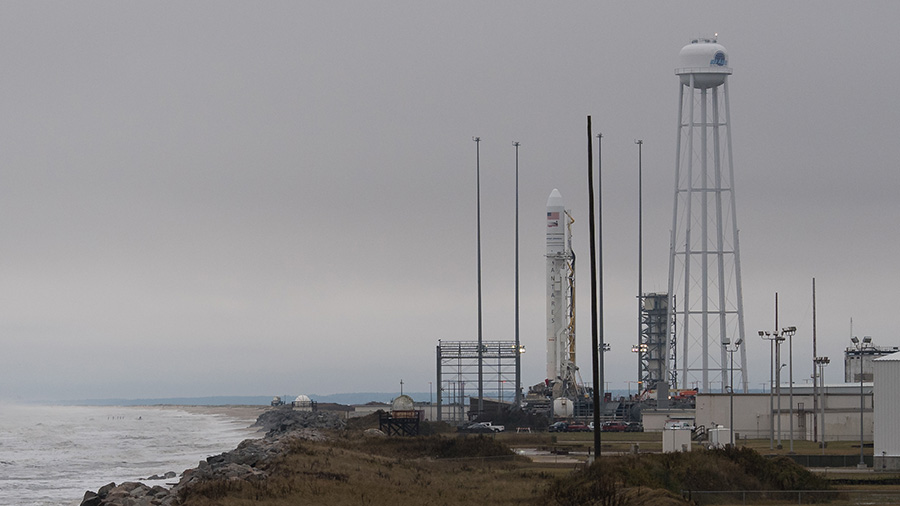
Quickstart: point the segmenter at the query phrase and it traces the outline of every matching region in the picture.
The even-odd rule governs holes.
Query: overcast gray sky
[[[637,277],[637,149],[633,139],[644,139],[644,287],[665,292],[673,192],[678,81],[674,73],[678,51],[694,37],[717,33],[735,71],[729,84],[751,387],[768,379],[768,348],[755,331],[773,329],[773,294],[780,293],[780,325],[796,324],[795,375],[810,375],[811,279],[817,280],[819,354],[833,358],[826,379],[840,381],[840,354],[852,333],[872,336],[879,345],[900,345],[895,325],[900,177],[900,119],[897,2],[421,2],[0,2],[0,399],[192,396],[370,391],[425,390],[434,378],[436,340],[476,339],[475,134],[481,138],[485,339],[514,338],[514,140],[520,141],[520,186],[523,382],[529,385],[544,380],[544,218],[546,198],[557,187],[576,217],[575,253],[588,259],[585,116],[603,136],[603,195],[607,365],[609,387],[624,389],[637,374],[634,354]],[[581,262],[578,346],[584,352],[590,345],[589,268]],[[578,362],[589,379],[590,359],[583,353]]]

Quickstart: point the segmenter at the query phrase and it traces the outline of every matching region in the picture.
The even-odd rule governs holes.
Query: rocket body
[[[547,360],[546,369],[547,379],[555,381],[565,376],[567,345],[566,320],[566,308],[564,288],[566,283],[566,243],[565,210],[563,199],[558,190],[554,188],[549,197],[547,203],[546,236],[546,270]]]

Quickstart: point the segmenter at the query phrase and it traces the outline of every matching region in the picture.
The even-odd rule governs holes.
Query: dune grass
[[[191,490],[184,498],[184,504],[192,506],[265,504],[270,505],[323,504],[336,506],[398,504],[441,505],[483,504],[512,505],[542,504],[538,499],[553,477],[551,473],[530,469],[527,461],[515,456],[507,446],[489,437],[475,436],[456,438],[437,436],[410,438],[367,438],[356,436],[341,438],[325,443],[295,440],[287,454],[266,465],[267,479],[254,482],[215,480]]]
[[[783,457],[767,458],[748,446],[734,449],[673,454],[649,453],[662,437],[657,433],[603,434],[603,459],[589,467],[585,464],[587,449],[593,446],[593,434],[517,434],[459,435],[439,426],[427,429],[431,435],[412,438],[366,436],[362,427],[331,434],[328,441],[293,440],[288,451],[263,466],[269,477],[256,481],[221,480],[208,482],[187,491],[183,497],[186,506],[298,505],[434,505],[449,506],[481,504],[504,505],[674,505],[687,504],[681,496],[681,490],[769,490],[828,489],[828,482]],[[579,453],[575,464],[536,463],[515,453],[518,448],[567,449]],[[629,453],[636,443],[642,451],[637,456]],[[776,502],[782,497],[769,494],[766,500]]]

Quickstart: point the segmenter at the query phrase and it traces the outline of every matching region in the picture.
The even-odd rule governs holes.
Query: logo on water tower
[[[717,51],[714,56],[714,57],[710,62],[710,66],[726,66],[727,64],[725,53],[721,51]]]

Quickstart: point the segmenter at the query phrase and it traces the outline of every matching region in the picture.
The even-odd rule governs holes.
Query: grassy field
[[[554,445],[562,447],[576,447],[584,451],[593,447],[593,433],[586,432],[576,433],[540,433],[530,434],[500,433],[496,437],[512,446],[545,446]],[[602,453],[631,453],[636,445],[639,452],[660,452],[662,448],[662,434],[658,432],[643,432],[631,433],[611,432],[602,434]],[[816,442],[794,440],[794,453],[808,455],[859,455],[859,442],[839,441],[829,442],[824,450]],[[770,439],[741,439],[736,442],[736,448],[747,447],[766,455],[790,455],[790,446],[787,440],[782,441],[782,449],[770,449]],[[872,447],[866,447],[863,452],[868,456],[872,456]],[[695,442],[696,447],[703,444]]]
[[[853,504],[882,492],[895,493],[900,487],[889,482],[899,476],[868,472],[833,472],[825,476],[810,473],[785,458],[764,458],[758,454],[770,454],[767,440],[741,440],[737,449],[726,452],[695,451],[688,454],[659,454],[662,436],[658,433],[603,433],[601,465],[587,466],[588,450],[593,448],[593,433],[459,435],[452,432],[413,438],[365,437],[361,426],[332,434],[326,442],[294,441],[289,452],[262,466],[269,478],[252,482],[233,480],[212,481],[189,491],[183,498],[188,506],[291,505],[295,504],[326,505],[435,505],[448,506],[481,504],[502,505],[671,505],[688,504],[680,498],[681,490],[759,490],[803,488],[808,489],[830,488],[834,482],[840,490],[863,490],[856,496],[840,496],[831,491],[827,497],[836,505]],[[802,497],[740,492],[717,498],[716,504],[797,504]],[[850,443],[833,443],[825,450],[831,454],[853,454],[859,450]],[[526,458],[518,454],[525,451],[566,456],[557,461]],[[810,450],[821,452],[815,445],[795,441],[795,452]],[[694,499],[705,505],[710,497],[698,494]],[[807,499],[817,496],[812,492],[807,492]]]
[[[345,435],[328,442],[296,441],[290,452],[265,466],[270,478],[254,482],[232,481],[215,481],[191,491],[183,503],[190,506],[286,505],[382,505],[387,504],[452,505],[494,504],[498,505],[545,504],[538,499],[552,479],[572,471],[545,465],[534,465],[491,438],[474,436],[455,438],[440,436],[400,439],[365,438],[359,435]]]

